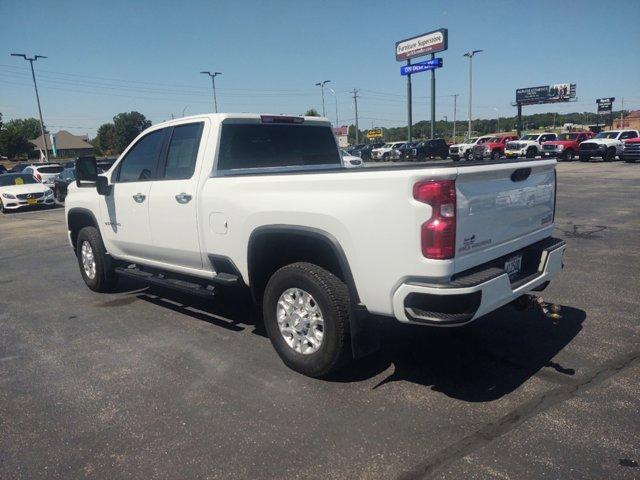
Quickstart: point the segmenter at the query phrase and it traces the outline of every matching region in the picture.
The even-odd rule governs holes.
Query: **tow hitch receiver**
[[[513,302],[515,307],[520,310],[525,310],[531,308],[541,309],[539,310],[556,325],[558,324],[561,318],[559,305],[545,302],[543,297],[527,294],[520,297]]]

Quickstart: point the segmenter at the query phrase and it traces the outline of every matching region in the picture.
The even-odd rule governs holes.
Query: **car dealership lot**
[[[225,290],[215,304],[126,282],[117,294],[96,294],[85,288],[66,238],[63,209],[11,213],[0,220],[0,478],[74,478],[78,477],[151,478],[633,478],[640,476],[639,422],[640,398],[639,296],[640,166],[623,162],[560,163],[559,167],[557,235],[568,242],[564,271],[542,296],[563,306],[563,318],[557,327],[535,311],[519,312],[507,306],[464,329],[438,330],[401,326],[385,320],[382,352],[359,361],[332,381],[318,381],[293,373],[280,362],[244,297]]]

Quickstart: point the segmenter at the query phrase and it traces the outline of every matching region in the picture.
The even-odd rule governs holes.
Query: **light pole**
[[[33,62],[38,60],[40,58],[44,59],[48,57],[45,56],[37,55],[29,59],[25,54],[20,54],[12,53],[10,56],[21,57],[27,61],[29,61],[31,69],[35,90],[38,108],[39,113],[40,125],[41,133],[43,138],[45,150],[44,152],[46,161],[49,161],[48,147],[47,138],[45,134],[43,119],[39,97],[38,89],[34,71]]]
[[[324,86],[325,84],[330,82],[332,80],[324,80],[324,81],[316,83],[315,85],[318,86],[320,86],[321,90],[322,100],[322,107],[323,117],[326,117],[325,107],[324,96]]]
[[[331,88],[329,87],[330,92],[334,95],[335,103],[335,108],[336,128],[340,127],[339,126],[338,113],[338,104],[337,95],[335,91]]]
[[[186,109],[188,108],[188,105],[187,105],[183,108],[182,113],[182,117],[184,117]]]
[[[445,124],[445,128],[444,133],[446,134],[443,136],[446,136],[448,119],[446,115],[443,116],[443,117]]]
[[[216,72],[212,73],[208,71],[201,71],[200,74],[205,74],[211,77],[213,90],[214,100],[214,105],[215,113],[218,113],[217,101],[215,83],[215,78],[217,75],[221,75],[221,72]]]
[[[473,50],[464,54],[464,56],[469,58],[469,94],[468,117],[469,115],[468,122],[468,138],[471,138],[472,118],[472,59],[474,55],[483,51],[484,50]]]

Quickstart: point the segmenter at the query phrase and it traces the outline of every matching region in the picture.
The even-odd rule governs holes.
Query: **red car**
[[[518,139],[518,135],[496,135],[482,144],[477,144],[473,149],[473,155],[475,160],[479,160],[485,158],[489,158],[492,160],[499,160],[505,153],[505,146],[507,142]]]
[[[572,161],[578,153],[580,143],[594,137],[594,132],[568,132],[559,134],[557,140],[542,142],[542,149],[543,157],[556,157],[560,160],[568,161]]]
[[[633,163],[640,160],[640,137],[629,139],[625,140],[622,154],[621,159],[626,162]]]

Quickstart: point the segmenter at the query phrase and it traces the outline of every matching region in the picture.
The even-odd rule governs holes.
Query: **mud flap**
[[[352,309],[350,320],[350,326],[351,340],[353,359],[359,359],[380,350],[380,323],[375,316],[371,315],[363,305],[359,304]]]

